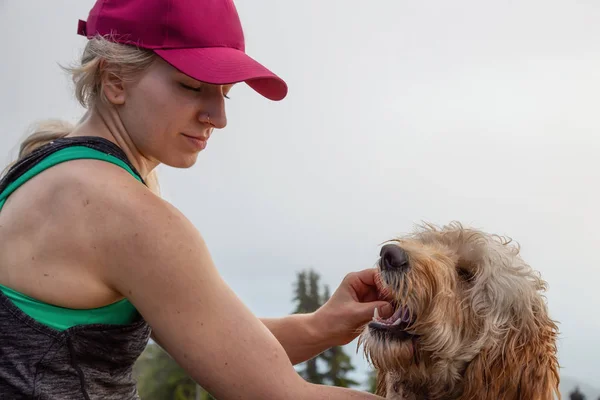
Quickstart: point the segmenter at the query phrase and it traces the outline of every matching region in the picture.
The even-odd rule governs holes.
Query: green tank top
[[[126,299],[121,300],[117,302],[103,307],[91,309],[71,309],[44,303],[0,284],[0,291],[10,299],[19,309],[40,323],[60,331],[65,330],[77,325],[94,324],[113,324],[124,325],[137,319],[138,313],[134,306]],[[125,162],[118,158],[95,149],[83,146],[71,146],[57,151],[49,155],[36,164],[7,186],[0,194],[0,212],[9,196],[18,188],[34,176],[51,167],[60,163],[77,159],[94,159],[113,163],[125,169],[138,180],[143,181]]]

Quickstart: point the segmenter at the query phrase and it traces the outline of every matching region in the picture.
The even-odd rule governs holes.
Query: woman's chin
[[[169,159],[160,161],[163,164],[175,168],[179,168],[184,169],[189,168],[195,165],[197,161],[200,152],[196,152],[192,153],[180,154],[174,157],[169,157]]]

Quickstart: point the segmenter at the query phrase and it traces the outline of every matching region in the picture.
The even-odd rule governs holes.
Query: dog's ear
[[[556,354],[557,325],[541,310],[537,314],[533,324],[518,327],[512,326],[506,328],[506,333],[492,347],[485,349],[469,364],[464,375],[464,391],[461,400],[495,400],[499,399],[508,400],[526,399],[535,400],[562,399],[559,390],[559,367]]]

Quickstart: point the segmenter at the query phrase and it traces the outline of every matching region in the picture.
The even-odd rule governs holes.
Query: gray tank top
[[[133,366],[147,345],[152,330],[141,316],[127,324],[97,324],[79,325],[60,331],[52,328],[35,320],[19,308],[0,290],[0,400],[138,400],[139,396],[133,374]],[[53,152],[72,145],[87,146],[117,157],[128,163],[120,148],[108,141],[95,138],[78,138],[74,139],[61,139],[37,151],[12,168],[2,182],[17,177]]]

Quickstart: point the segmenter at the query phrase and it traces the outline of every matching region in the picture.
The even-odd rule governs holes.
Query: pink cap
[[[197,80],[213,84],[229,84],[245,82],[257,92],[269,99],[277,101],[286,97],[288,88],[283,80],[245,53],[244,34],[236,8],[232,0],[97,0],[90,12],[87,21],[79,21],[78,34],[90,38],[98,34],[116,42],[135,45],[139,47],[152,50],[161,58],[185,74]]]

